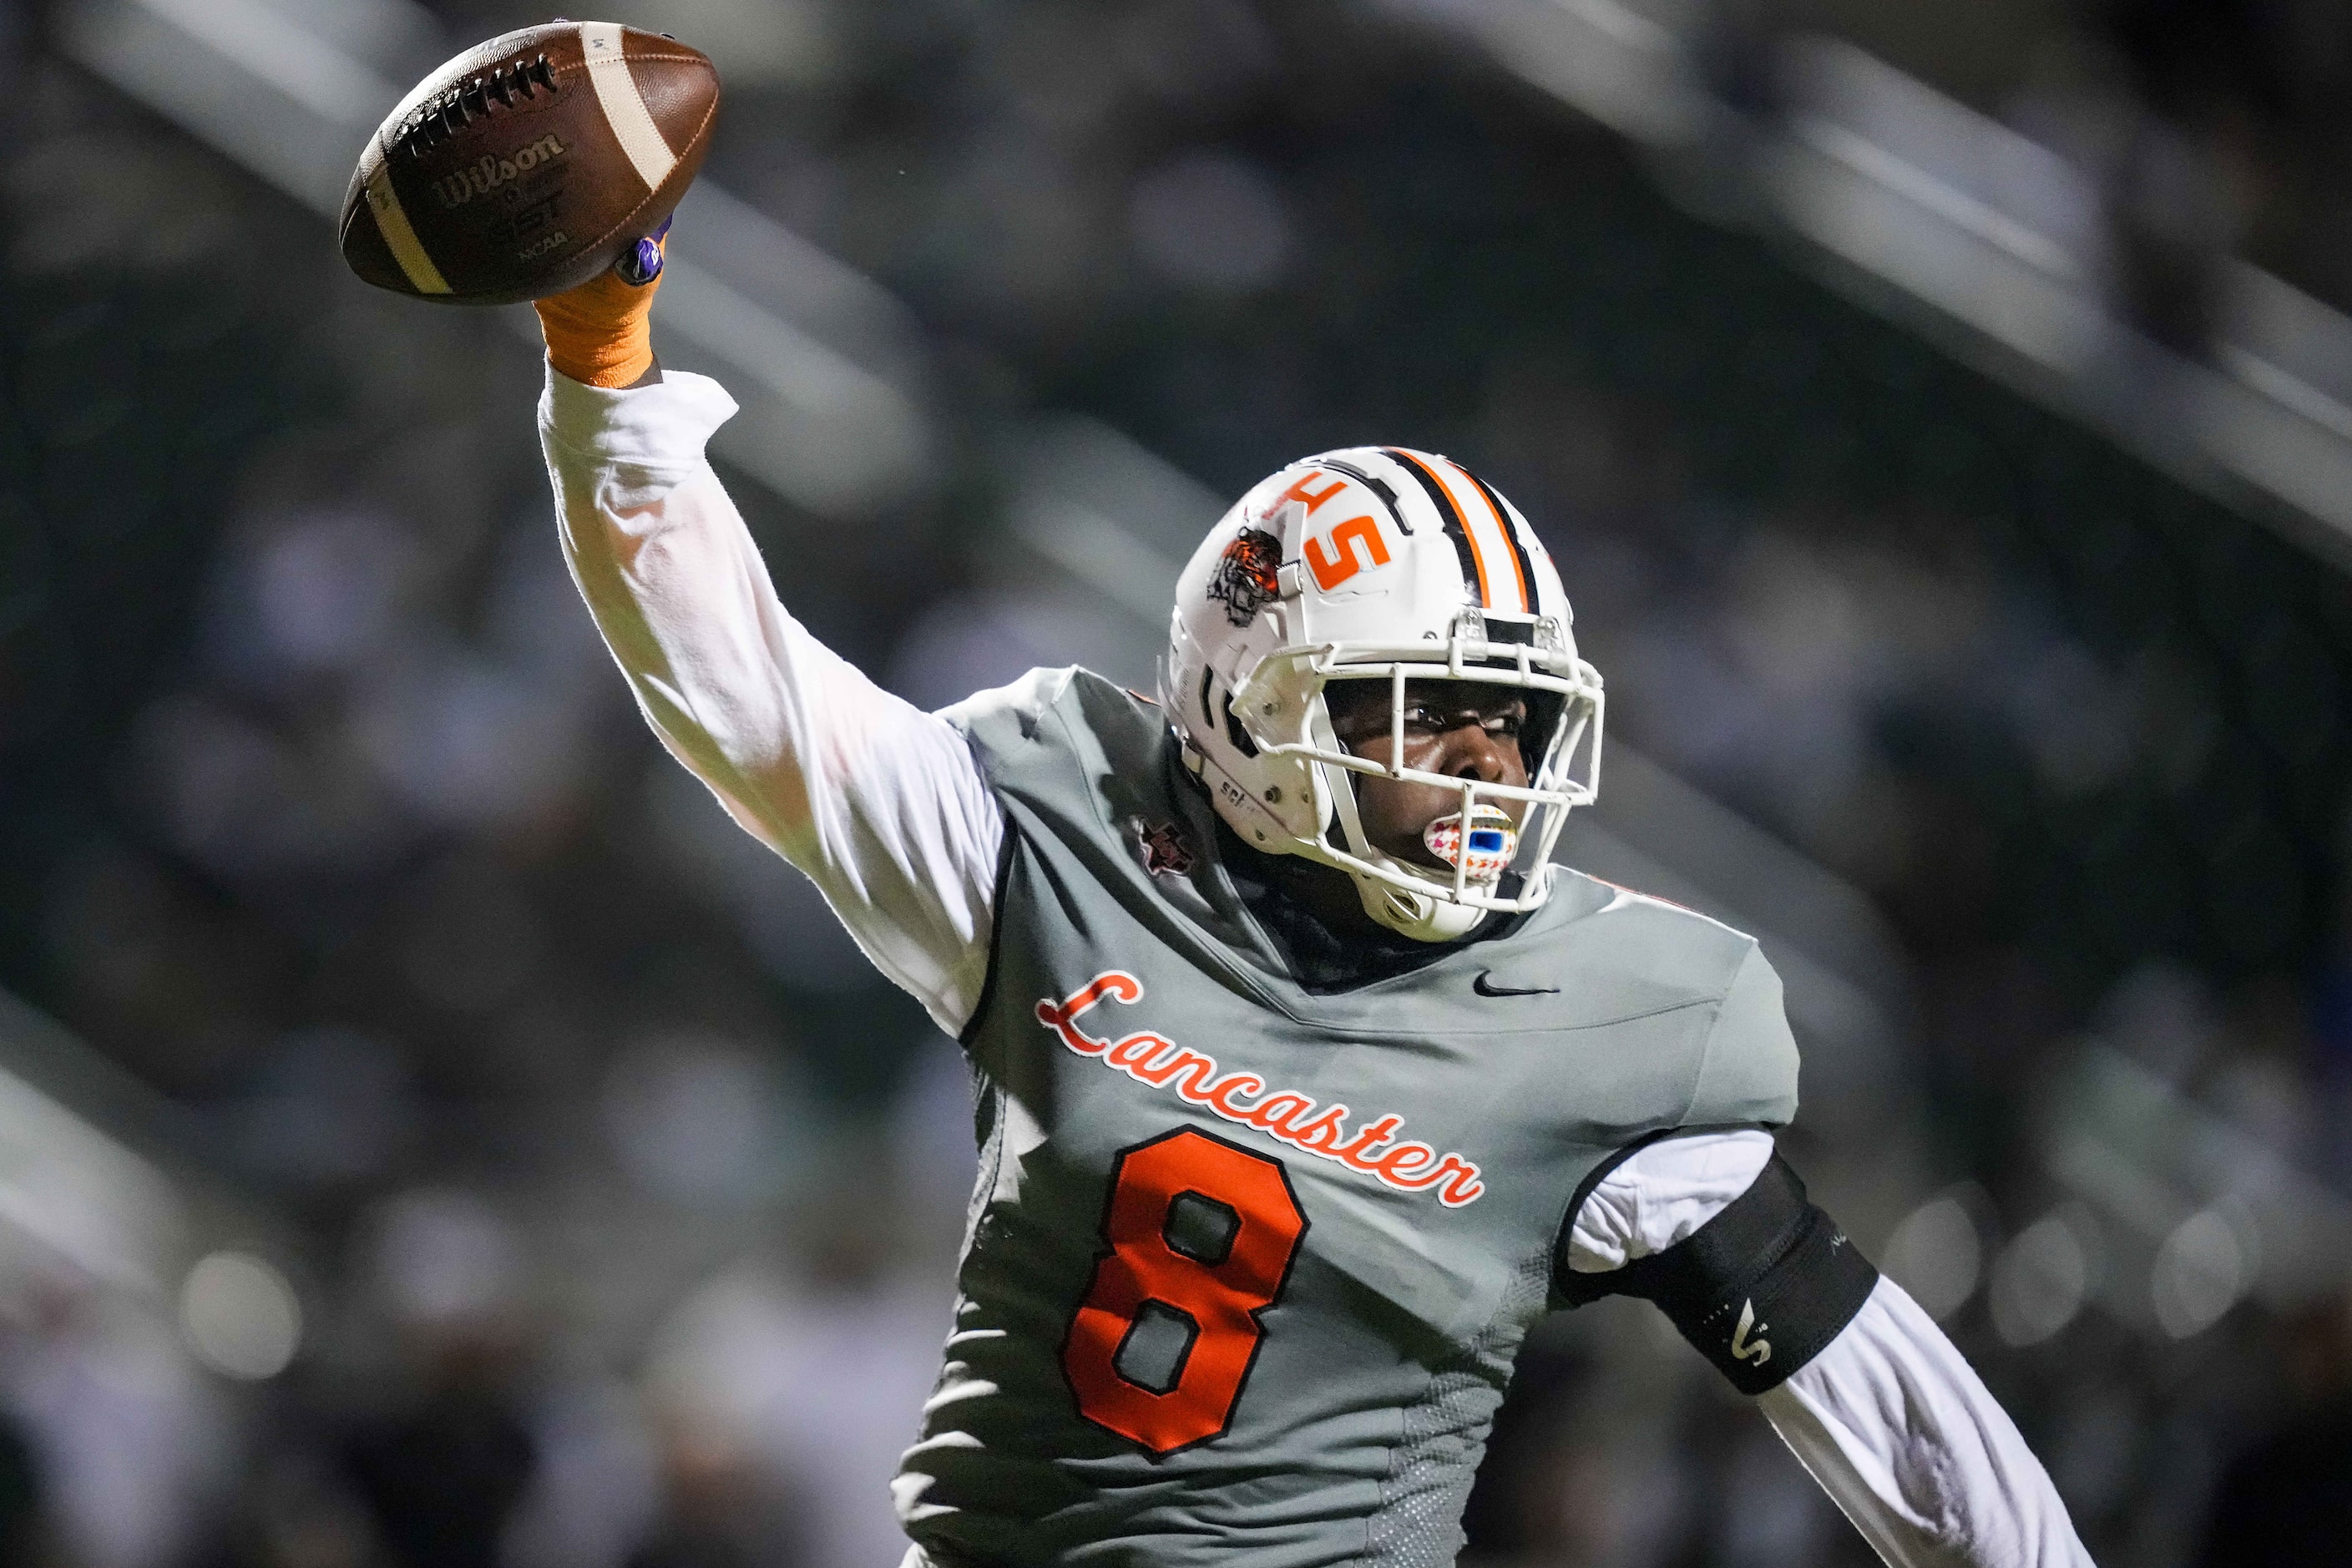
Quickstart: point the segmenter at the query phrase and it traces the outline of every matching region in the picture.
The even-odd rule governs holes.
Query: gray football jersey
[[[939,1564],[1199,1564],[1227,1568],[1452,1563],[1463,1506],[1519,1342],[1548,1305],[1559,1244],[1579,1182],[1633,1141],[1664,1129],[1785,1123],[1795,1111],[1798,1063],[1775,976],[1750,938],[1688,911],[1571,873],[1511,935],[1457,946],[1423,968],[1331,995],[1297,986],[1217,865],[1212,807],[1181,770],[1159,709],[1085,671],[1044,671],[951,710],[1003,805],[1008,825],[989,985],[964,1037],[976,1081],[982,1159],[944,1365],[893,1490],[908,1532]]]

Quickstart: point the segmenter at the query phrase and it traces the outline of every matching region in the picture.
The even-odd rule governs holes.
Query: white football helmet
[[[1597,791],[1603,714],[1602,679],[1576,652],[1566,594],[1549,556],[1516,508],[1465,468],[1441,457],[1403,448],[1357,447],[1306,458],[1263,480],[1236,503],[1198,548],[1180,577],[1160,695],[1190,766],[1207,785],[1222,817],[1246,841],[1268,852],[1303,856],[1349,874],[1372,919],[1407,936],[1434,942],[1467,934],[1488,911],[1536,909],[1550,891],[1550,857],[1570,807],[1591,802]],[[1402,767],[1406,682],[1433,679],[1524,688],[1530,712],[1520,739],[1529,783],[1517,788]],[[1453,874],[1400,860],[1368,843],[1359,816],[1352,773],[1372,773],[1458,791],[1461,811],[1431,825],[1424,840]],[[1337,739],[1324,697],[1328,683],[1376,679],[1388,684],[1394,766],[1360,759]],[[1516,829],[1498,802],[1528,803]]]

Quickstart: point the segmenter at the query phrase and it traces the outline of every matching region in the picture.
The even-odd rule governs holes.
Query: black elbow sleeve
[[[1825,1348],[1860,1310],[1876,1284],[1877,1272],[1823,1211],[1810,1203],[1797,1173],[1776,1154],[1746,1192],[1688,1237],[1664,1251],[1610,1271],[1579,1274],[1561,1268],[1556,1277],[1556,1300],[1570,1307],[1609,1295],[1630,1295],[1651,1300],[1667,1314],[1680,1333],[1744,1393],[1756,1395],[1776,1386]]]

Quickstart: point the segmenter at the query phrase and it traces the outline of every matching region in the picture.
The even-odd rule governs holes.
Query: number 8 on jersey
[[[1224,1432],[1264,1335],[1258,1317],[1276,1301],[1308,1225],[1280,1163],[1187,1128],[1124,1151],[1117,1161],[1102,1234],[1109,1250],[1099,1258],[1063,1346],[1063,1363],[1081,1413],[1088,1420],[1161,1455]],[[1154,1388],[1119,1370],[1126,1353],[1154,1304],[1182,1325],[1186,1336],[1161,1388]]]

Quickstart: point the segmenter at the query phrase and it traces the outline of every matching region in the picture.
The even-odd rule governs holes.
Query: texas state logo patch
[[[1196,864],[1193,853],[1173,824],[1137,822],[1136,826],[1144,868],[1151,875],[1188,876]]]

